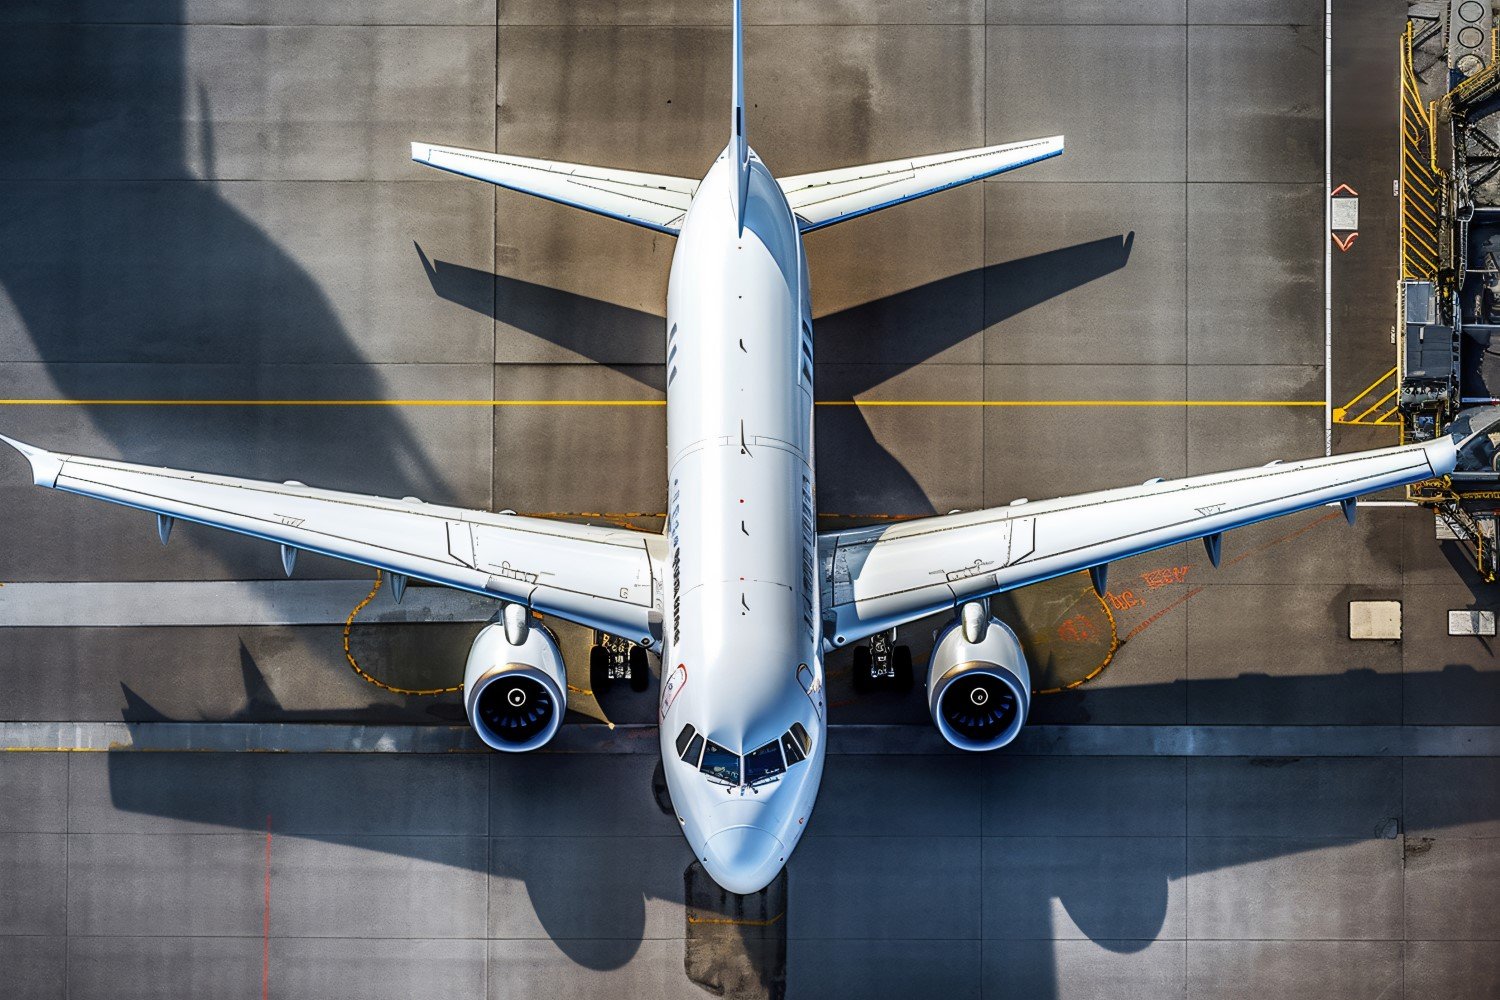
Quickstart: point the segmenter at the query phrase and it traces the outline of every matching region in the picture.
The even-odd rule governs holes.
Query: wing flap
[[[807,232],[1027,165],[1061,154],[1065,148],[1062,135],[1047,138],[830,170],[784,178],[780,183],[803,232]]]
[[[906,522],[899,524],[825,533],[819,537],[829,624],[824,634],[837,646],[973,599],[1325,504],[1446,474],[1454,469],[1458,445],[1447,435],[1433,442],[1261,467]]]
[[[318,489],[295,483],[279,484],[52,453],[5,439],[27,455],[38,484],[244,534],[527,605],[533,609],[633,639],[659,631],[659,616],[654,607],[651,537],[643,533]]]
[[[412,160],[430,166],[675,236],[691,202],[698,182],[684,178],[506,155],[414,142],[412,146]]]

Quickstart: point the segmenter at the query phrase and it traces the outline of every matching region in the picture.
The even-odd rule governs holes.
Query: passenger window
[[[740,756],[711,741],[707,741],[705,746],[700,771],[710,777],[735,785],[740,784]]]
[[[752,786],[762,781],[767,780],[786,771],[778,741],[774,740],[769,743],[746,754],[744,762],[745,783]]]
[[[701,735],[694,735],[690,740],[687,750],[682,759],[693,767],[697,767],[705,741]]]
[[[676,748],[679,758],[683,757],[692,738],[695,734],[695,728],[690,724],[684,726],[676,740]]]
[[[809,735],[800,722],[794,722],[790,729],[791,734],[802,749],[805,755],[811,752],[811,741]]]
[[[789,731],[781,737],[781,744],[788,767],[805,759],[805,753]]]

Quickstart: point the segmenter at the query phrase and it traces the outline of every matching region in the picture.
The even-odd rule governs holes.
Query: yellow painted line
[[[1428,207],[1424,205],[1419,192],[1414,189],[1410,193],[1405,208],[1405,213],[1410,223],[1419,224],[1426,229],[1431,230],[1436,228],[1435,215]]]
[[[1436,270],[1436,260],[1430,255],[1422,251],[1414,244],[1408,243],[1405,256],[1409,263],[1414,265],[1409,269],[1412,273],[1408,277],[1425,277]]]
[[[1371,413],[1382,407],[1394,397],[1396,396],[1399,388],[1393,388],[1392,390],[1375,403],[1354,418],[1352,422],[1358,423]]]
[[[1435,257],[1437,252],[1436,246],[1425,231],[1411,226],[1405,234],[1408,239],[1412,240],[1417,249],[1427,255]]]
[[[1344,408],[1346,410],[1352,408],[1353,404],[1369,393],[1386,380],[1396,374],[1397,369],[1394,367],[1383,374],[1354,396]]]
[[[1407,180],[1418,182],[1413,185],[1409,185],[1406,192],[1408,204],[1415,204],[1425,210],[1429,216],[1436,218],[1435,211],[1435,195],[1422,177],[1413,173]]]
[[[1404,277],[1411,280],[1430,280],[1436,269],[1436,264],[1421,257],[1416,257],[1408,262],[1410,264]]]
[[[299,407],[332,407],[337,406],[372,407],[665,407],[665,400],[625,400],[621,399],[565,400],[378,400],[364,399],[342,400],[257,400],[39,399],[0,399],[0,406],[98,406]],[[816,406],[901,407],[1324,407],[1323,400],[828,400],[816,402]]]

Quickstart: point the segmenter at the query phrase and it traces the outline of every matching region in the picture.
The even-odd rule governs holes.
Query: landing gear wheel
[[[913,668],[910,647],[905,645],[896,645],[893,652],[894,672],[894,682],[898,691],[909,691],[913,685]]]
[[[608,668],[609,662],[608,650],[603,645],[594,645],[590,647],[589,660],[589,667],[590,687],[597,701],[608,688],[610,683]]]
[[[649,688],[650,679],[649,660],[645,649],[639,646],[632,646],[629,652],[629,682],[631,690],[635,692],[644,692]]]
[[[871,666],[872,662],[871,653],[867,646],[861,645],[854,648],[853,655],[852,680],[855,692],[863,694],[867,692],[872,688]]]

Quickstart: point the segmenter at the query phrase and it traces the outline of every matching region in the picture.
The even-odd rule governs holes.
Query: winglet
[[[14,448],[26,457],[32,467],[34,483],[39,486],[54,488],[63,464],[63,457],[5,436],[0,434],[0,440]]]
[[[744,52],[742,14],[742,0],[733,0],[733,35],[732,58],[733,65],[731,134],[729,152],[733,159],[736,173],[733,194],[738,230],[743,233],[749,178],[749,149],[745,133]]]

